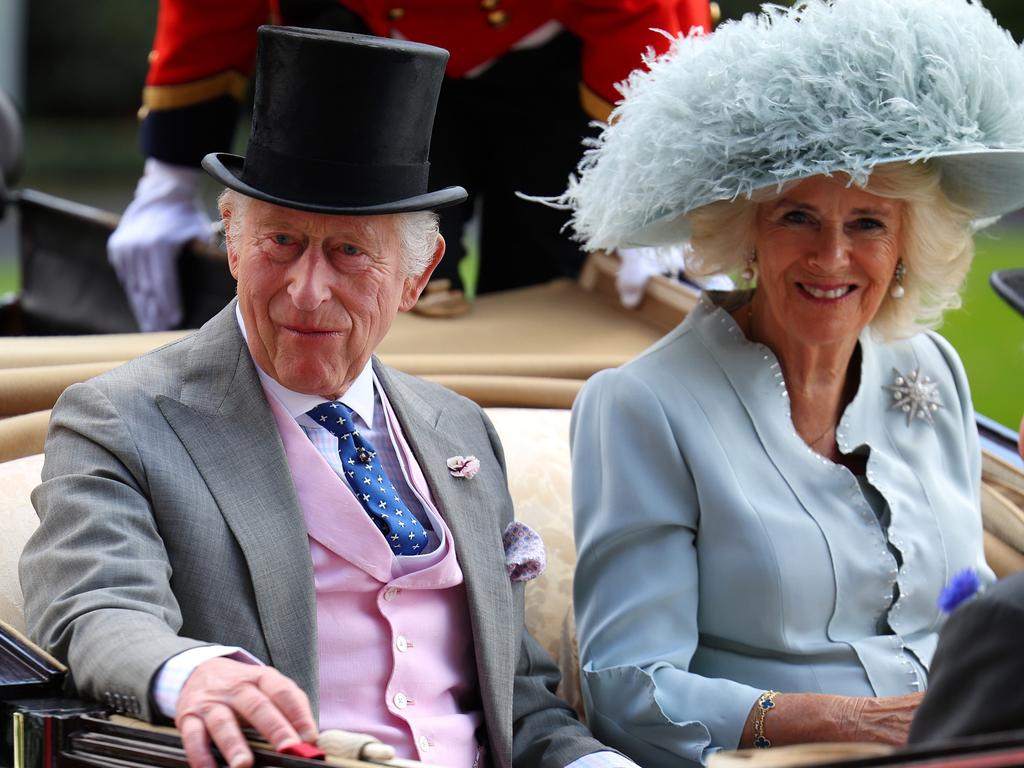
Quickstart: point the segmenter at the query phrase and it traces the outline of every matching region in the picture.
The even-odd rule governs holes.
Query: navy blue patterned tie
[[[387,475],[371,443],[361,435],[355,427],[352,417],[352,410],[340,402],[329,402],[317,406],[306,413],[317,423],[338,437],[339,453],[345,476],[354,494],[377,527],[386,538],[394,553],[402,555],[416,555],[423,551],[427,543],[427,535],[421,524],[405,505]]]

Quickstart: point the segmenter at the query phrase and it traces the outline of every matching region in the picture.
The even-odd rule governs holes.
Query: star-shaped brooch
[[[905,375],[893,368],[894,377],[892,385],[883,385],[883,389],[892,392],[892,402],[889,409],[897,408],[906,414],[908,427],[916,417],[924,420],[930,425],[934,425],[932,414],[943,406],[939,397],[938,384],[934,382],[926,375],[922,375],[919,368]]]

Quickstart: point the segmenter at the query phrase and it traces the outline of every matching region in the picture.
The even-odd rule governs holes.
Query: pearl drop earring
[[[903,284],[904,279],[906,275],[906,268],[901,258],[898,263],[895,269],[893,283],[890,289],[890,296],[895,299],[901,299],[905,294],[905,290]]]
[[[740,274],[742,280],[748,283],[752,283],[757,278],[756,259],[756,251],[751,253],[747,259],[746,264]]]

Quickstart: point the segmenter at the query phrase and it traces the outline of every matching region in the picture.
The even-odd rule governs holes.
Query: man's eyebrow
[[[257,218],[256,221],[257,226],[262,227],[278,227],[292,229],[297,229],[296,225],[285,218],[274,216],[275,217]]]

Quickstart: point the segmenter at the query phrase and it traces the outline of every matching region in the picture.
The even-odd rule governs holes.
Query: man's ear
[[[434,271],[444,256],[446,245],[444,238],[438,233],[434,254],[431,261],[421,275],[417,277],[406,277],[402,300],[399,307],[399,311],[408,311],[413,308],[430,279]]]
[[[230,235],[231,229],[231,222],[233,213],[231,207],[223,207],[219,210],[222,221],[229,268],[232,277],[237,281],[238,277],[237,269],[239,260],[236,248]]]

